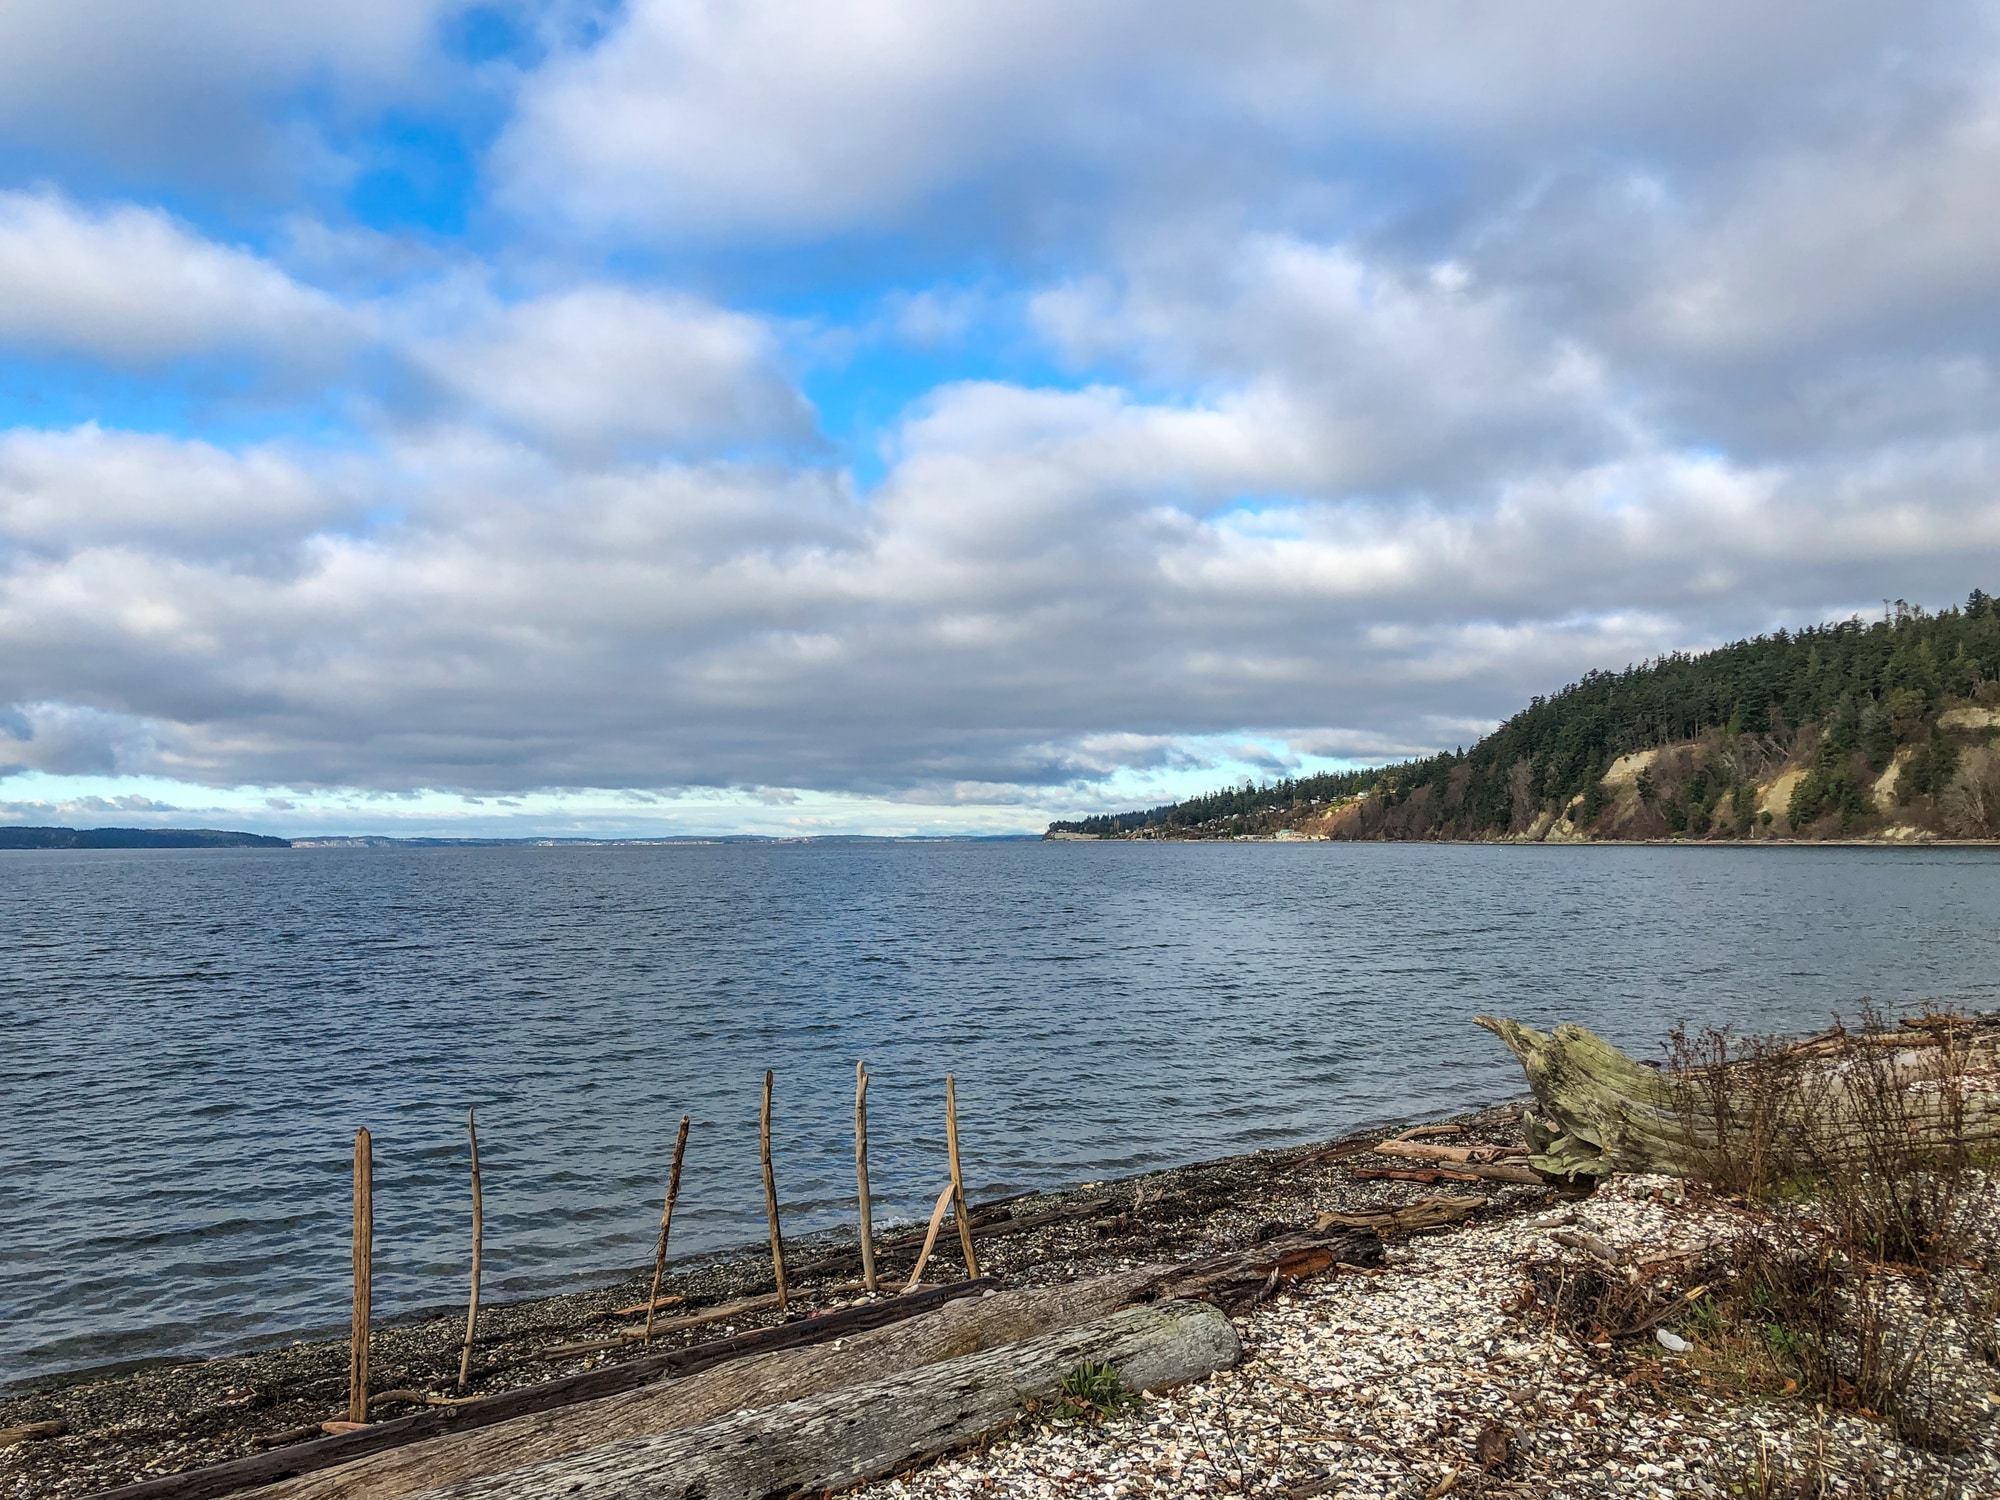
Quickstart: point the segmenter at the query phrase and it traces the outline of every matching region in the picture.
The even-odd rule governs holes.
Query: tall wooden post
[[[647,1307],[644,1342],[649,1344],[663,1276],[665,1257],[669,1239],[671,1219],[679,1191],[685,1149],[690,1127],[690,1115],[684,1114],[680,1123],[671,1164],[669,1181],[657,1243],[655,1265]]]
[[[472,1245],[469,1306],[458,1379],[458,1390],[463,1391],[468,1381],[475,1340],[479,1301],[483,1230],[483,1212],[480,1171],[474,1110],[469,1107],[467,1124],[470,1156],[472,1211]]]
[[[788,1297],[778,1205],[772,1162],[770,1132],[774,1073],[768,1069],[764,1078],[760,1123],[762,1172],[767,1204],[767,1217],[776,1288],[781,1313],[788,1311]]]
[[[956,1220],[968,1279],[976,1279],[979,1275],[970,1220],[964,1195],[960,1160],[955,1102],[955,1082],[953,1076],[948,1073],[946,1090],[947,1140],[950,1165],[953,1212]]]
[[[353,1288],[348,1421],[358,1423],[367,1422],[369,1370],[368,1366],[372,1284],[372,1147],[369,1133],[365,1127],[356,1131],[353,1161],[353,1205],[352,1260]]]
[[[871,1295],[877,1291],[877,1282],[873,1241],[870,1192],[868,1176],[866,1098],[868,1078],[864,1062],[857,1062],[857,1088],[855,1110],[855,1152],[859,1207],[859,1222],[864,1288]]]

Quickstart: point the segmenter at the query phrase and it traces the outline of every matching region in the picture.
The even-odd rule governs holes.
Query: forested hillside
[[[1618,672],[1597,672],[1525,708],[1468,750],[1377,768],[1229,790],[1150,810],[1051,824],[1052,837],[1229,837],[1286,834],[1330,838],[1579,840],[1602,838],[1986,838],[2000,836],[2000,609],[1978,590],[1962,607],[1932,613],[1900,602],[1879,622],[1855,619],[1742,641],[1702,654],[1677,654]]]

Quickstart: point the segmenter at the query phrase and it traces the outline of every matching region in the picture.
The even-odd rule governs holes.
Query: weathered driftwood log
[[[1545,1033],[1510,1019],[1480,1016],[1474,1022],[1497,1035],[1519,1059],[1544,1120],[1531,1111],[1524,1119],[1533,1150],[1527,1164],[1557,1177],[1594,1177],[1616,1172],[1665,1171],[1683,1175],[1688,1165],[1683,1107],[1670,1078],[1639,1063],[1583,1027],[1565,1024]]]
[[[1301,1231],[1280,1235],[1252,1248],[1228,1252],[1162,1272],[1153,1279],[1147,1291],[1152,1297],[1209,1300],[1232,1314],[1245,1310],[1278,1290],[1341,1265],[1368,1267],[1379,1265],[1383,1256],[1380,1237],[1363,1229],[1339,1228],[1323,1231]]]
[[[1126,1304],[1155,1274],[1142,1269],[1045,1288],[1020,1289],[951,1303],[921,1317],[824,1345],[755,1356],[681,1379],[406,1446],[261,1490],[257,1500],[394,1500],[420,1491],[584,1452],[597,1445],[673,1432],[743,1410],[799,1399],[1072,1326],[1107,1314]]]
[[[1070,1328],[835,1391],[746,1412],[679,1432],[603,1445],[578,1455],[422,1492],[425,1500],[511,1500],[524,1495],[561,1495],[577,1500],[643,1496],[736,1500],[836,1490],[891,1473],[990,1436],[1016,1422],[1026,1402],[1053,1399],[1065,1377],[1085,1360],[1112,1365],[1129,1390],[1179,1384],[1234,1364],[1242,1349],[1225,1316],[1203,1303],[1172,1301],[1121,1312]]]
[[[1387,1207],[1350,1213],[1327,1212],[1320,1214],[1314,1227],[1320,1232],[1340,1228],[1368,1231],[1378,1235],[1407,1234],[1458,1223],[1469,1217],[1489,1201],[1483,1196],[1431,1196],[1397,1207]]]
[[[1430,1144],[1405,1138],[1396,1138],[1380,1142],[1372,1149],[1378,1154],[1417,1160],[1466,1164],[1495,1163],[1528,1154],[1521,1147],[1489,1145],[1479,1146],[1450,1146]]]
[[[281,1447],[234,1460],[144,1480],[99,1493],[93,1500],[207,1500],[331,1467],[447,1433],[466,1431],[692,1374],[756,1355],[828,1343],[917,1316],[943,1304],[998,1289],[998,1281],[955,1283],[701,1343],[688,1348],[657,1352],[442,1408],[360,1426],[359,1430]]]
[[[1652,1171],[1684,1176],[1698,1171],[1721,1150],[1741,1150],[1752,1131],[1770,1128],[1767,1116],[1773,1108],[1796,1116],[1795,1125],[1809,1129],[1824,1151],[1841,1152],[1843,1135],[1870,1106],[1851,1091],[1881,1088],[1882,1080],[1848,1075],[1858,1056],[1909,1038],[1897,1033],[1877,1035],[1838,1034],[1850,1050],[1823,1047],[1821,1038],[1791,1054],[1795,1066],[1818,1070],[1775,1099],[1747,1096],[1756,1075],[1746,1075],[1743,1087],[1727,1086],[1720,1107],[1707,1086],[1693,1086],[1666,1071],[1646,1067],[1582,1027],[1562,1024],[1548,1034],[1509,1019],[1480,1016],[1475,1022],[1498,1035],[1521,1062],[1538,1106],[1522,1120],[1533,1150],[1527,1164],[1546,1174],[1565,1178]],[[1911,1050],[1885,1064],[1906,1077],[1907,1113],[1912,1129],[1926,1129],[1926,1101],[1942,1101],[1948,1092],[1964,1102],[1965,1112],[1929,1122],[1970,1143],[2000,1136],[2000,1114],[1978,1092],[1939,1091],[1934,1074],[1936,1052]]]

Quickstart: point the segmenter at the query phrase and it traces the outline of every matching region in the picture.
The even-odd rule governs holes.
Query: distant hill
[[[156,829],[122,828],[75,829],[64,827],[0,827],[0,850],[108,849],[290,848],[289,840],[249,833],[206,829]]]
[[[1791,839],[1869,838],[1888,841],[2000,838],[2000,606],[1976,589],[1963,607],[1931,613],[1900,601],[1883,621],[1849,620],[1740,641],[1700,654],[1679,653],[1618,672],[1597,672],[1523,709],[1470,749],[1376,768],[1232,789],[1152,809],[1053,823],[1046,837],[1173,838],[1287,837],[1408,840]]]

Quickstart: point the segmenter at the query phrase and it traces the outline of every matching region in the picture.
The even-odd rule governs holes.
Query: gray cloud
[[[682,296],[650,296],[615,287],[587,285],[491,310],[471,327],[417,348],[415,358],[475,412],[490,415],[561,451],[603,459],[627,445],[687,451],[809,440],[814,429],[811,409],[782,370],[777,342],[764,322]]]
[[[277,6],[258,0],[100,0],[84,6],[66,0],[12,0],[0,10],[0,141],[36,159],[86,175],[128,182],[143,174],[202,184],[346,175],[346,165],[290,111],[271,110],[303,87],[322,90],[337,110],[434,97],[442,62],[436,44],[439,21],[466,7],[463,0],[292,0]]]

